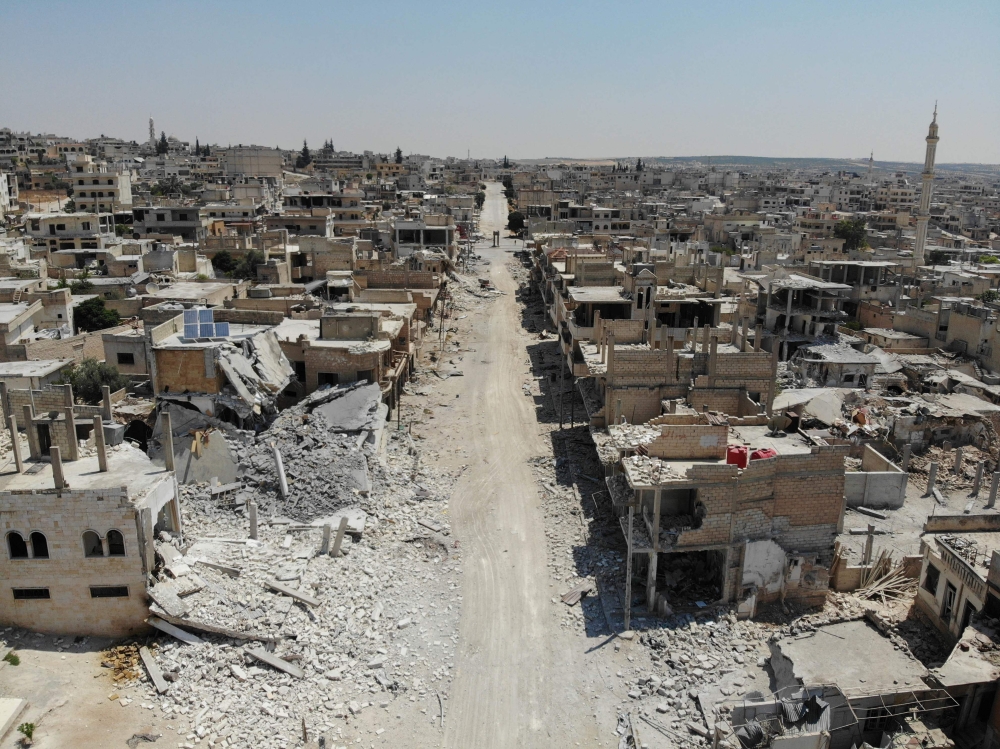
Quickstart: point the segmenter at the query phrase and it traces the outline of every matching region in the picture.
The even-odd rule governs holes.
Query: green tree
[[[485,202],[486,196],[485,192],[480,191],[475,194],[475,205],[477,209],[481,210]]]
[[[115,366],[104,362],[100,362],[93,358],[86,358],[78,364],[70,368],[65,378],[72,385],[74,396],[91,405],[96,405],[102,401],[102,387],[106,385],[114,392],[126,387],[128,383],[128,378],[120,373]]]
[[[69,213],[75,212],[75,202],[73,199],[69,199],[64,205],[62,211]]]
[[[525,221],[523,214],[518,211],[515,211],[508,214],[508,229],[514,233],[518,233],[524,229]]]
[[[212,264],[216,271],[225,274],[231,273],[235,268],[237,263],[230,252],[226,250],[222,250],[215,255],[212,259]]]
[[[120,323],[120,316],[117,311],[106,308],[103,298],[95,297],[85,301],[76,307],[74,315],[77,329],[82,332],[96,331],[116,326]]]
[[[196,135],[195,157],[196,156],[200,156],[201,152],[199,140]]]
[[[983,255],[979,257],[979,262],[983,264],[995,264],[1000,263],[1000,258],[992,255]]]
[[[847,251],[858,250],[868,246],[867,239],[866,224],[865,219],[861,218],[855,219],[845,219],[838,222],[834,229],[834,236],[845,240],[844,249]]]
[[[241,279],[252,279],[256,277],[256,270],[257,266],[266,263],[266,258],[264,253],[258,250],[250,250],[239,259],[231,273],[231,277]]]
[[[1000,291],[993,289],[984,292],[976,298],[985,303],[995,303],[1000,301]]]
[[[395,154],[395,164],[402,164],[403,160],[403,156],[401,148],[397,147]]]
[[[304,140],[302,149],[296,160],[295,165],[296,169],[302,169],[309,165],[312,161],[312,157],[307,144],[306,140]]]
[[[159,140],[156,146],[156,151],[157,155],[163,155],[169,153],[169,145],[164,131],[161,131],[161,135]]]

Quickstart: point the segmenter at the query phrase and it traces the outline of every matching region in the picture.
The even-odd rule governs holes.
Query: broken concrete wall
[[[160,466],[164,466],[164,413],[170,413],[173,435],[175,471],[179,483],[186,484],[210,481],[214,476],[223,484],[235,482],[239,474],[238,450],[234,450],[225,437],[227,432],[234,444],[253,439],[250,433],[241,433],[229,424],[205,415],[198,410],[164,400],[161,405],[149,444],[149,456],[153,463]]]
[[[747,541],[745,546],[742,579],[742,586],[755,585],[761,591],[765,593],[775,593],[781,590],[785,570],[786,558],[786,553],[778,544],[771,540],[766,539],[758,541]]]
[[[860,506],[897,509],[904,504],[908,479],[908,474],[881,455],[870,446],[866,445],[863,453],[861,471],[846,472],[844,489],[846,502],[851,508]]]

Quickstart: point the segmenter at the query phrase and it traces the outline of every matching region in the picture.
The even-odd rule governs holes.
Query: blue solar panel
[[[214,324],[210,323],[203,323],[199,325],[200,331],[200,337],[212,337],[214,334]]]
[[[230,327],[229,322],[220,322],[215,324],[215,335],[218,337],[228,337],[230,334]]]
[[[198,323],[198,311],[193,309],[185,309],[183,313],[183,321],[185,325],[196,324]]]
[[[213,323],[214,319],[213,310],[209,309],[198,309],[198,319],[199,323],[203,324],[208,323]]]
[[[199,329],[197,324],[184,324],[184,338],[198,338]]]

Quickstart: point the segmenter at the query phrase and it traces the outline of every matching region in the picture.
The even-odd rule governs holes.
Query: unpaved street
[[[595,745],[596,724],[576,681],[581,676],[580,650],[561,627],[549,599],[554,595],[547,568],[546,541],[537,488],[528,460],[534,456],[551,453],[551,445],[541,437],[531,400],[523,396],[522,383],[530,375],[526,351],[529,338],[521,327],[514,282],[506,265],[519,241],[503,240],[503,247],[479,249],[490,262],[490,279],[505,294],[486,310],[478,310],[472,323],[472,338],[466,343],[477,352],[467,355],[456,394],[460,396],[453,423],[438,426],[455,432],[466,449],[469,466],[450,500],[454,533],[464,547],[460,638],[445,741],[447,747],[513,747]],[[481,218],[481,231],[487,236],[505,225],[507,212],[501,186],[493,182]]]

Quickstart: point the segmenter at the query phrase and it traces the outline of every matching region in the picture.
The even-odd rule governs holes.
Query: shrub
[[[33,733],[35,729],[35,723],[26,722],[19,725],[17,729],[26,739],[30,741],[33,737]]]
[[[12,651],[10,651],[4,656],[3,660],[13,666],[17,666],[20,665],[20,660],[19,656]]]
[[[81,363],[70,368],[64,378],[73,388],[74,396],[91,405],[96,405],[102,402],[103,396],[102,387],[106,385],[114,392],[126,387],[128,383],[128,378],[121,374],[114,365],[91,358],[86,358]]]

